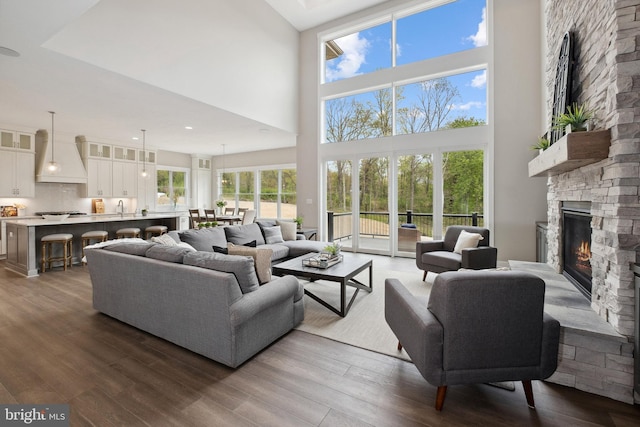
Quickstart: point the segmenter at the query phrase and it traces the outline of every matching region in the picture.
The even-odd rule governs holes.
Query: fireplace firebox
[[[577,208],[563,207],[562,213],[563,223],[562,241],[563,251],[563,273],[576,287],[587,299],[591,299],[592,281],[591,256],[591,215],[589,210]]]

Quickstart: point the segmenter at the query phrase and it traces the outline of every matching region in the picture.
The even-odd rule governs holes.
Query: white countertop
[[[177,212],[154,213],[149,213],[146,217],[140,214],[126,213],[122,215],[118,214],[92,214],[71,216],[63,220],[47,220],[43,218],[34,216],[30,217],[4,217],[1,219],[13,224],[27,226],[38,226],[80,224],[125,221],[154,219],[173,218],[186,216],[188,212],[176,211]]]

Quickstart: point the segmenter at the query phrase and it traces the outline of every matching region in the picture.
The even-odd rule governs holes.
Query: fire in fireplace
[[[592,286],[591,252],[590,248],[591,240],[591,213],[580,210],[575,210],[563,207],[563,273],[576,287],[583,294],[590,299]]]

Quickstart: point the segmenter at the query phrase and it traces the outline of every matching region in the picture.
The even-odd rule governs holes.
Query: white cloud
[[[476,75],[472,80],[470,84],[472,87],[477,88],[484,88],[486,85],[486,78],[487,78],[486,74],[486,70],[484,70],[482,74]]]
[[[468,37],[473,43],[475,47],[486,46],[487,44],[487,26],[486,21],[487,17],[486,10],[486,6],[482,12],[482,21],[478,24],[478,28],[477,33]]]
[[[472,101],[462,104],[452,104],[451,107],[452,110],[465,111],[467,111],[473,108],[481,108],[483,105],[483,103],[478,101]]]
[[[337,65],[327,67],[326,74],[326,80],[331,81],[339,79],[348,78],[360,74],[359,70],[362,64],[366,63],[366,56],[370,43],[366,38],[361,38],[359,33],[355,33],[335,40],[336,43],[344,52],[338,59]]]

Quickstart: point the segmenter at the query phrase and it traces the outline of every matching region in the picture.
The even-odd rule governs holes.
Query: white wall
[[[540,1],[528,0],[494,0],[494,7],[494,119],[494,222],[495,226],[493,242],[498,249],[499,260],[513,259],[535,261],[535,221],[546,221],[546,178],[529,178],[527,164],[536,155],[530,148],[544,132],[541,128],[542,119],[541,113],[544,102],[542,98]]]
[[[494,88],[492,113],[494,128],[493,186],[488,188],[493,197],[493,210],[494,214],[492,243],[497,247],[500,260],[516,259],[535,261],[535,221],[546,220],[546,180],[542,178],[528,178],[527,165],[535,154],[530,148],[541,134],[541,104],[541,27],[540,22],[541,14],[539,1],[525,0],[494,0],[494,58],[492,84]],[[317,83],[319,69],[318,62],[320,55],[317,51],[318,44],[317,33],[387,8],[417,4],[413,1],[390,1],[367,11],[303,32],[300,39],[300,113],[297,157],[298,179],[298,211],[305,217],[305,224],[318,225],[320,212],[316,204],[319,199],[319,181],[318,136],[319,132]],[[312,206],[304,203],[309,197],[315,202]]]

